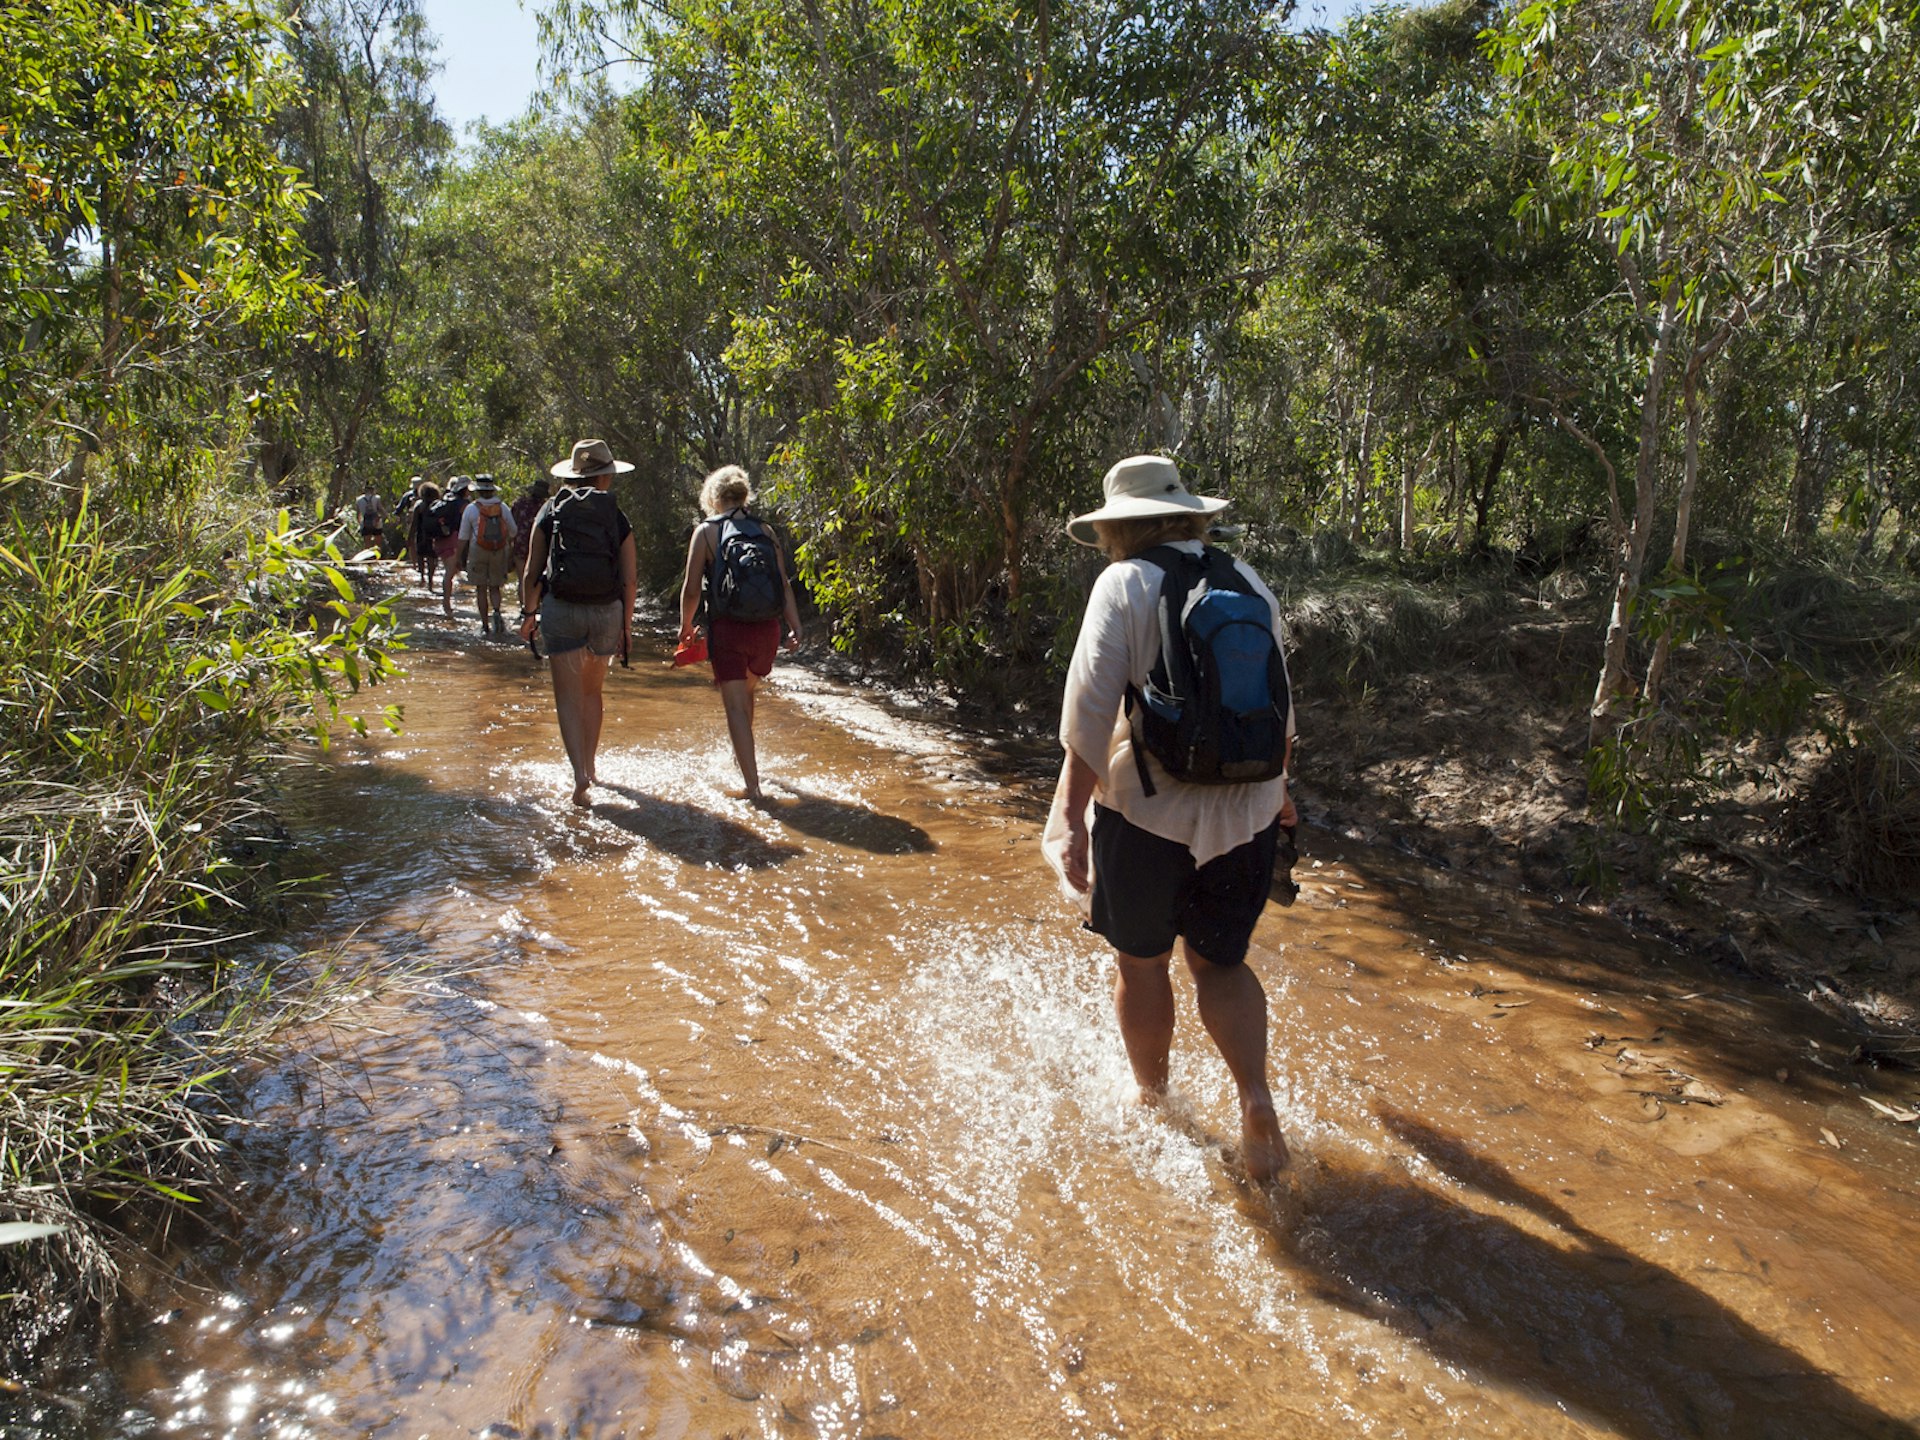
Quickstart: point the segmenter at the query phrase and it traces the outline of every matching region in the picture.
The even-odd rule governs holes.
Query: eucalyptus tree
[[[301,231],[315,271],[328,287],[331,303],[316,325],[328,343],[288,346],[276,357],[298,378],[303,425],[269,424],[276,453],[300,442],[299,430],[311,428],[323,436],[330,503],[337,505],[354,491],[364,438],[388,396],[390,352],[413,285],[415,221],[440,174],[452,137],[434,109],[435,42],[416,0],[286,0],[286,48],[303,82],[302,92],[280,110],[277,126],[283,154],[300,168],[314,193]]]
[[[1240,304],[1255,273],[1250,239],[1260,228],[1243,144],[1245,95],[1273,40],[1267,6],[1244,0],[1201,7],[1146,0],[1122,4],[1019,0],[947,5],[692,0],[649,24],[609,31],[607,21],[638,21],[640,6],[549,6],[600,54],[607,33],[648,56],[650,86],[688,98],[665,176],[686,213],[750,253],[751,302],[736,309],[726,364],[782,428],[770,466],[810,538],[803,557],[814,585],[858,625],[906,624],[941,656],[975,653],[997,634],[1019,636],[1030,601],[1029,552],[1040,526],[1087,497],[1087,480],[1117,448],[1154,441],[1153,358]]]
[[[1589,442],[1607,468],[1615,557],[1604,658],[1590,710],[1589,740],[1597,744],[1645,693],[1629,676],[1629,649],[1649,545],[1663,522],[1673,530],[1672,567],[1684,566],[1694,492],[1701,383],[1706,367],[1749,322],[1814,273],[1848,265],[1870,249],[1898,203],[1918,120],[1913,0],[1786,0],[1702,6],[1671,0],[1539,0],[1511,12],[1489,38],[1517,116],[1549,149],[1550,176],[1529,198],[1545,223],[1577,229],[1607,246],[1618,268],[1618,334],[1638,370],[1638,437],[1630,467],[1617,466],[1593,433],[1591,408],[1572,401],[1554,407],[1556,422]],[[1665,506],[1658,486],[1675,382],[1680,387],[1687,455],[1677,493]],[[1629,468],[1635,489],[1629,512],[1613,478]]]
[[[305,328],[316,298],[295,226],[307,193],[274,146],[267,118],[293,94],[293,78],[277,47],[280,28],[245,0],[160,0],[110,7],[85,0],[0,4],[0,50],[7,58],[7,84],[0,88],[0,457],[5,464],[81,477],[86,457],[142,412],[151,420],[161,396],[187,394],[189,407],[222,409],[229,386],[255,383],[246,329],[286,336]]]
[[[1304,61],[1265,84],[1260,116],[1266,135],[1277,275],[1248,327],[1284,339],[1295,380],[1293,426],[1341,482],[1317,506],[1359,539],[1367,529],[1411,545],[1422,478],[1433,469],[1449,472],[1446,503],[1458,537],[1486,546],[1508,451],[1535,423],[1525,395],[1540,387],[1547,314],[1565,349],[1593,292],[1592,264],[1561,236],[1517,231],[1510,210],[1534,177],[1535,162],[1498,106],[1497,78],[1477,39],[1493,12],[1486,0],[1449,0],[1426,8],[1383,6],[1355,15],[1336,33],[1311,33],[1297,41]]]

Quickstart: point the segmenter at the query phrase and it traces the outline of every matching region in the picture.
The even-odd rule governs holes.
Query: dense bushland
[[[216,1195],[225,1072],[256,1057],[279,1026],[312,1013],[330,991],[317,970],[298,979],[241,973],[230,964],[232,942],[269,919],[284,882],[265,797],[293,742],[327,741],[343,694],[388,674],[389,617],[357,598],[337,552],[275,505],[262,434],[298,407],[274,369],[290,355],[352,352],[352,298],[321,282],[298,231],[312,194],[269,133],[272,118],[301,94],[279,48],[284,33],[253,4],[190,1],[109,7],[62,2],[0,8],[10,78],[0,104],[0,1080],[0,1364],[17,1376],[112,1295],[129,1228]]]
[[[1308,684],[1360,708],[1424,667],[1525,666],[1512,649],[1552,641],[1552,670],[1529,695],[1568,723],[1590,852],[1709,839],[1759,802],[1787,807],[1778,837],[1834,857],[1833,884],[1887,897],[1912,894],[1920,788],[1914,578],[1920,559],[1920,477],[1910,380],[1920,365],[1920,63],[1917,0],[1513,0],[1377,6],[1333,31],[1293,31],[1255,0],[972,0],[948,5],[786,0],[550,0],[540,7],[556,103],[453,151],[432,103],[434,45],[415,0],[60,0],[0,6],[0,433],[0,627],[0,833],[7,858],[5,1214],[63,1229],[0,1258],[102,1281],[116,1207],[205,1179],[211,1077],[253,1041],[256,1012],[218,958],[263,892],[261,782],[292,726],[326,727],[333,694],[383,672],[382,619],[355,602],[335,557],[275,514],[333,514],[356,491],[487,468],[513,489],[591,433],[640,466],[622,487],[652,589],[674,585],[701,475],[743,462],[798,541],[800,569],[837,647],[977,696],[1050,691],[1096,560],[1063,537],[1113,459],[1140,449],[1177,455],[1195,489],[1231,496],[1248,551],[1288,596]]]
[[[233,972],[227,958],[232,941],[259,926],[284,882],[265,789],[292,742],[330,734],[341,692],[387,673],[385,612],[357,601],[334,554],[274,516],[175,515],[171,537],[103,519],[84,492],[52,512],[16,501],[0,546],[0,912],[7,918],[0,936],[0,1175],[8,1221],[45,1227],[43,1236],[0,1250],[0,1309],[14,1364],[78,1303],[111,1295],[119,1218],[134,1201],[195,1202],[217,1176],[224,1072],[257,1056],[276,1027],[309,1014],[325,988]]]

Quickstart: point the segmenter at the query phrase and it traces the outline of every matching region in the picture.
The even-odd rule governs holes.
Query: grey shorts
[[[597,656],[610,657],[620,652],[622,625],[622,601],[616,600],[595,604],[581,604],[546,595],[542,600],[539,613],[539,627],[543,644],[548,654],[561,654],[587,646]]]

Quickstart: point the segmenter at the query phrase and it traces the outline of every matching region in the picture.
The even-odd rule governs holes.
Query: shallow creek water
[[[1308,832],[1300,903],[1267,910],[1251,956],[1271,995],[1274,1077],[1299,1166],[1277,1201],[1249,1193],[1234,1171],[1231,1085],[1195,1021],[1184,975],[1171,1114],[1133,1107],[1100,945],[1061,904],[1037,855],[1045,786],[999,784],[965,741],[788,665],[763,694],[758,731],[771,811],[740,802],[719,705],[704,676],[641,657],[611,678],[599,805],[573,813],[544,673],[520,647],[474,644],[422,607],[411,677],[372,703],[404,702],[406,734],[347,743],[291,797],[338,889],[312,928],[281,945],[407,956],[426,979],[249,1081],[239,1210],[219,1244],[186,1248],[127,1321],[117,1370],[132,1404],[117,1433],[323,1437],[1920,1436],[1920,1142],[1862,1101],[1913,1104],[1912,1082],[1847,1066],[1854,1038],[1800,1004],[1566,912]]]

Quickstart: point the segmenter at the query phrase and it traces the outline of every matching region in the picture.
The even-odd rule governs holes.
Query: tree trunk
[[[1353,469],[1349,537],[1355,545],[1363,544],[1366,498],[1372,475],[1373,434],[1375,425],[1378,372],[1377,367],[1370,369],[1363,411],[1358,452]]]
[[[1671,360],[1680,287],[1671,284],[1662,300],[1642,400],[1639,444],[1636,458],[1634,511],[1624,536],[1616,536],[1613,597],[1604,644],[1603,664],[1590,707],[1588,745],[1595,746],[1615,721],[1623,701],[1632,694],[1627,663],[1634,609],[1656,510],[1655,479],[1658,464],[1664,382]]]
[[[1450,424],[1447,431],[1447,471],[1448,479],[1447,498],[1443,513],[1452,519],[1453,525],[1450,543],[1451,549],[1460,550],[1465,531],[1465,505],[1457,424]]]
[[[1817,293],[1807,308],[1801,340],[1806,368],[1795,429],[1795,458],[1789,493],[1789,500],[1782,536],[1797,553],[1811,536],[1818,507],[1814,492],[1825,487],[1816,478],[1815,452],[1820,445],[1816,408],[1820,397],[1821,329],[1825,295]]]
[[[1493,494],[1511,442],[1519,427],[1517,419],[1510,419],[1497,434],[1491,450],[1478,494],[1475,498],[1475,552],[1484,552],[1488,547],[1488,525]]]
[[[1409,434],[1405,448],[1405,459],[1400,490],[1398,523],[1396,529],[1397,548],[1404,552],[1413,549],[1415,522],[1415,502],[1417,487],[1442,432],[1436,430],[1423,451],[1416,457],[1411,447]]]
[[[1701,416],[1698,393],[1699,367],[1690,363],[1683,378],[1684,450],[1682,483],[1676,507],[1675,531],[1668,572],[1676,577],[1685,571],[1691,512],[1698,476],[1699,438]],[[1644,692],[1649,705],[1656,705],[1669,660],[1672,641],[1671,624],[1662,627],[1648,670]]]

